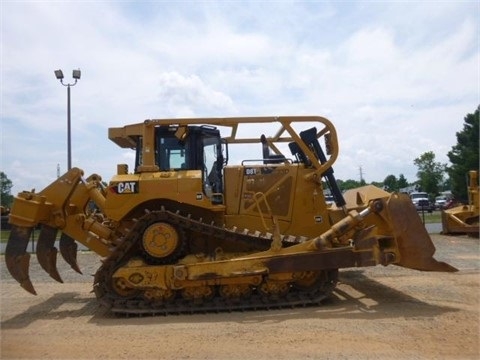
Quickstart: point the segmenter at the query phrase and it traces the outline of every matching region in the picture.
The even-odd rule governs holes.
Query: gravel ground
[[[1,283],[1,359],[297,359],[480,359],[480,251],[478,239],[432,235],[433,240],[437,248],[436,258],[447,262],[459,269],[458,273],[435,273],[419,272],[394,266],[344,270],[340,274],[340,282],[332,297],[321,306],[293,309],[156,317],[126,318],[113,316],[98,305],[92,291],[92,276],[99,266],[99,258],[92,253],[80,252],[78,257],[84,276],[76,274],[59,258],[58,265],[65,284],[54,283],[40,268],[32,256],[30,274],[38,295],[33,296],[24,291],[6,272],[3,256],[0,257]]]

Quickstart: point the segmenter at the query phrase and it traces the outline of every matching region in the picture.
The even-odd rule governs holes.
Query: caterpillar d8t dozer
[[[116,313],[165,314],[276,308],[317,304],[327,297],[337,284],[338,269],[392,264],[424,271],[456,271],[451,265],[433,259],[435,248],[408,196],[388,193],[370,185],[342,194],[334,177],[333,165],[339,153],[336,130],[328,119],[315,116],[269,117],[147,120],[141,123],[109,129],[109,138],[121,147],[135,149],[136,157],[134,169],[130,173],[126,165],[118,165],[116,174],[105,187],[97,174],[84,179],[82,170],[73,168],[40,192],[21,192],[15,199],[9,216],[12,229],[5,255],[8,271],[27,291],[36,294],[29,276],[29,255],[26,250],[33,228],[41,226],[36,252],[39,264],[54,279],[63,282],[56,266],[57,256],[56,240],[58,235],[60,254],[73,269],[80,272],[76,259],[77,241],[104,258],[94,278],[94,291],[99,302]],[[247,145],[239,165],[228,165],[229,151],[237,144]],[[335,201],[335,205],[327,205],[324,194],[328,185]],[[256,133],[255,137],[241,135]]]

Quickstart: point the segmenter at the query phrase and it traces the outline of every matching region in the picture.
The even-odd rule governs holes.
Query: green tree
[[[396,190],[399,190],[403,188],[405,188],[409,186],[409,184],[407,180],[403,174],[400,174],[397,183],[398,189]]]
[[[361,185],[362,187],[362,183],[358,181],[350,179],[344,181],[342,180],[337,180],[337,183],[339,187],[342,191],[344,191],[360,187]]]
[[[446,165],[435,161],[435,154],[431,151],[422,154],[419,158],[414,159],[414,165],[418,166],[417,176],[419,185],[422,191],[435,195],[439,193],[439,184],[441,184],[443,180],[443,175],[446,169]]]
[[[372,181],[370,184],[376,187],[383,189],[384,187],[384,182],[382,182]],[[364,185],[366,185],[365,183]]]
[[[11,194],[11,189],[13,185],[11,181],[4,172],[0,172],[0,204],[8,209],[12,203],[13,197]]]
[[[452,165],[447,168],[452,192],[457,199],[464,201],[468,198],[467,193],[467,178],[469,170],[479,170],[479,117],[480,105],[473,114],[467,114],[464,119],[463,130],[456,133],[457,143],[447,154],[448,157]]]
[[[386,190],[390,192],[397,191],[398,191],[398,181],[395,175],[388,175],[384,180],[383,182],[385,187],[386,187]]]

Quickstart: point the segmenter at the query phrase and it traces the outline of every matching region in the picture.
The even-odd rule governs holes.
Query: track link
[[[145,226],[154,219],[156,221],[167,221],[179,227],[184,231],[195,231],[211,238],[226,239],[257,247],[260,252],[269,248],[272,240],[270,234],[250,234],[246,231],[240,232],[204,223],[198,220],[162,209],[158,211],[149,212],[137,221],[135,225],[109,257],[104,260],[102,265],[95,274],[94,285],[94,291],[100,303],[110,309],[113,313],[129,315],[161,315],[202,313],[287,308],[312,305],[317,305],[327,298],[337,284],[338,270],[334,269],[322,273],[322,281],[315,286],[302,289],[289,285],[288,292],[284,295],[265,295],[256,286],[248,296],[232,299],[221,296],[217,288],[215,288],[211,297],[199,299],[186,299],[175,293],[170,300],[156,300],[146,299],[141,290],[121,295],[111,287],[112,274],[123,264],[130,259],[135,250],[135,246],[141,237]],[[284,237],[282,241],[283,246],[290,246],[302,241],[302,238]]]

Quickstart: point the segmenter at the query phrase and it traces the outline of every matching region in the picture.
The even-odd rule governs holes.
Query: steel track
[[[139,291],[135,296],[122,297],[113,290],[110,284],[114,273],[120,266],[130,259],[135,250],[135,245],[140,240],[145,228],[152,220],[172,223],[186,231],[192,231],[211,237],[244,243],[257,246],[259,251],[268,249],[271,242],[271,236],[267,235],[249,234],[245,231],[239,232],[209,224],[165,210],[161,210],[148,213],[139,219],[131,231],[125,236],[123,241],[116,247],[111,255],[106,259],[96,273],[94,283],[94,291],[100,303],[108,308],[114,313],[120,314],[151,315],[188,314],[199,313],[273,309],[317,305],[327,298],[336,286],[338,273],[336,269],[325,272],[327,279],[314,288],[304,290],[291,286],[287,294],[283,296],[268,296],[255,290],[247,297],[233,300],[221,297],[216,290],[213,298],[197,300],[187,300],[178,295],[171,302],[146,300]],[[290,238],[283,240],[283,246],[290,246],[301,241]]]

